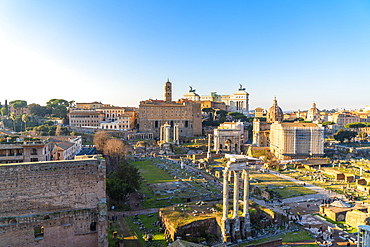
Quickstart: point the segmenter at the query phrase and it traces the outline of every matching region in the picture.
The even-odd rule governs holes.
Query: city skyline
[[[212,91],[222,95],[234,94],[241,83],[250,95],[250,109],[271,107],[275,95],[283,111],[298,110],[308,110],[314,101],[320,110],[337,108],[358,109],[370,104],[368,100],[370,65],[370,3],[366,1],[212,1],[73,1],[53,2],[41,1],[1,1],[0,7],[0,80],[4,87],[1,102],[22,99],[30,103],[45,104],[49,99],[60,98],[82,102],[100,101],[104,103],[122,106],[138,106],[140,101],[148,99],[163,99],[163,85],[168,77],[173,84],[173,99],[183,98],[191,85],[201,95],[209,95]]]

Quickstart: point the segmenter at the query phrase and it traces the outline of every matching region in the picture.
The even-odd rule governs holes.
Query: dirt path
[[[133,230],[130,227],[126,221],[125,218],[119,218],[117,222],[120,228],[118,234],[120,234],[124,239],[124,246],[127,247],[141,247],[141,243],[139,241],[137,236]]]
[[[150,214],[157,213],[159,212],[159,208],[148,208],[150,209],[145,209],[130,211],[119,212],[117,211],[110,211],[108,212],[108,216],[118,216],[119,219],[123,217],[132,216],[134,216],[136,214],[140,215],[145,214]]]

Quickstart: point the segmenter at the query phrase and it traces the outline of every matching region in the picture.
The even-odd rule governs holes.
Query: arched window
[[[96,231],[96,222],[92,222],[90,225],[90,231]]]

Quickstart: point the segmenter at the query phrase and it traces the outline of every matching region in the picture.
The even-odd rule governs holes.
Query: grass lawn
[[[301,231],[295,232],[284,233],[265,238],[250,242],[242,246],[253,244],[256,244],[265,242],[273,240],[278,240],[276,239],[282,238],[283,245],[284,244],[288,244],[290,243],[302,241],[313,240],[313,239],[306,231],[302,230]],[[309,244],[299,245],[302,246],[310,246],[308,247],[319,246],[315,243],[311,243],[313,244]]]
[[[149,188],[147,184],[160,183],[176,181],[175,179],[162,169],[158,168],[149,160],[145,160],[141,161],[137,161],[131,162],[134,166],[138,168],[142,177],[147,181],[141,185],[140,192],[145,195],[144,200],[142,203],[143,208],[150,208],[165,207],[170,205],[174,203],[180,203],[184,201],[177,199],[179,198],[174,198],[171,200],[168,199],[168,196],[162,195],[164,196],[155,196],[153,191]]]
[[[168,244],[165,239],[163,233],[159,232],[158,227],[159,226],[153,226],[152,224],[158,220],[158,214],[153,214],[153,217],[149,217],[146,215],[139,215],[138,217],[141,221],[147,230],[148,229],[153,229],[155,230],[151,233],[153,237],[153,239],[152,243],[156,246],[167,246]],[[138,239],[142,245],[143,246],[148,246],[143,237],[145,235],[139,230],[139,226],[133,223],[133,216],[132,216],[125,218],[127,223],[128,223],[131,228],[136,234],[138,237]]]
[[[134,166],[138,168],[142,177],[150,184],[157,183],[170,182],[175,181],[175,179],[163,170],[158,168],[149,160],[145,160],[143,161],[135,161],[130,163],[134,165]]]
[[[250,183],[255,186],[259,186],[263,188],[267,188],[268,187],[279,195],[283,199],[296,196],[315,194],[316,192],[311,190],[291,181],[283,179],[277,176],[267,173],[251,173],[250,177],[258,180],[258,183],[254,182]]]

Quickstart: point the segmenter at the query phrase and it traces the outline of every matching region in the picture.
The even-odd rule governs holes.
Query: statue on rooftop
[[[189,92],[193,92],[193,94],[196,90],[192,88],[194,87],[190,86],[189,85],[190,90],[189,88]]]
[[[246,89],[247,88],[243,88],[242,84],[239,84],[240,88],[239,86],[239,91],[245,91]]]

